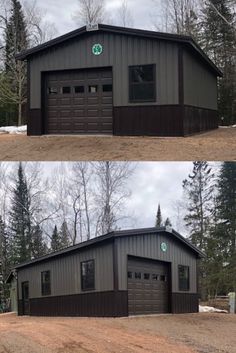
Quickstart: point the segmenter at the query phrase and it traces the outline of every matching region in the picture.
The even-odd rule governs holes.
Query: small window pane
[[[65,94],[70,94],[71,92],[71,87],[63,87],[62,89],[62,93]]]
[[[156,274],[152,274],[152,280],[157,281],[158,281],[159,276]]]
[[[160,281],[165,282],[166,282],[167,279],[165,275],[160,275]]]
[[[133,276],[131,275],[133,275],[132,272],[129,271],[128,274],[128,278],[131,279],[132,279]]]
[[[135,279],[141,279],[141,272],[135,272]]]
[[[82,262],[81,265],[81,286],[82,290],[94,290],[95,288],[95,265],[94,260],[89,260],[91,261]]]
[[[112,85],[110,84],[106,85],[103,85],[103,92],[112,92]]]
[[[135,83],[153,82],[154,81],[154,77],[153,72],[154,72],[153,67],[153,65],[145,65],[141,66],[136,66],[131,68],[131,82],[133,83],[137,82]]]
[[[149,280],[150,278],[150,274],[148,273],[144,273],[144,278],[145,280]]]
[[[55,87],[49,87],[48,90],[48,94],[53,94],[51,95],[55,94],[54,95],[58,93],[58,89]]]
[[[75,93],[84,93],[84,86],[76,86],[74,87]]]
[[[186,266],[179,265],[178,269],[179,279],[179,290],[182,291],[189,291],[189,268],[190,267]]]
[[[50,275],[50,271],[43,271],[45,272],[41,272],[41,291],[43,296],[46,295],[51,295],[51,284]]]
[[[98,86],[96,85],[92,85],[94,86],[89,86],[89,93],[97,93],[98,91]]]

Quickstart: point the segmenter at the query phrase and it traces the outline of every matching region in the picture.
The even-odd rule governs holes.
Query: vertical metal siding
[[[78,69],[102,67],[108,66],[113,67],[114,106],[119,106],[136,105],[129,103],[128,70],[128,65],[156,64],[157,96],[157,100],[156,104],[164,105],[173,104],[178,104],[178,48],[177,44],[168,42],[116,34],[98,33],[94,32],[62,44],[56,48],[51,48],[45,52],[31,58],[30,68],[31,70],[31,85],[30,89],[31,95],[31,109],[41,109],[41,72],[55,70]],[[91,49],[93,44],[98,42],[102,44],[104,49],[102,55],[98,56],[93,55]]]
[[[117,239],[118,264],[119,284],[119,290],[127,290],[127,255],[137,256],[162,261],[171,262],[172,282],[172,292],[179,292],[178,283],[178,265],[185,265],[190,267],[190,289],[189,293],[197,293],[196,270],[196,257],[174,238],[171,238],[171,234],[168,235],[164,234],[151,234],[127,237]],[[166,253],[162,252],[160,246],[162,242],[166,242],[168,246],[168,249]]]
[[[201,108],[206,108],[210,109],[217,110],[217,77],[212,73],[200,62],[191,54],[184,50],[183,63],[184,61],[184,104],[193,106]]]
[[[21,287],[21,283],[25,281],[29,281],[29,292],[30,298],[38,298],[42,297],[41,292],[41,271],[51,270],[51,296],[58,296],[85,293],[81,291],[80,266],[80,262],[92,259],[95,259],[95,288],[95,292],[109,291],[113,290],[113,248],[111,243],[107,245],[99,246],[89,250],[84,250],[79,253],[70,254],[69,256],[61,257],[44,263],[32,265],[31,267],[19,270],[18,275],[19,295],[19,299],[22,299]]]

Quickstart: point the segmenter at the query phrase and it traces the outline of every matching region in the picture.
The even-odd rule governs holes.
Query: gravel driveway
[[[145,161],[192,161],[196,160],[219,161],[231,161],[236,160],[236,128],[229,128],[225,129],[221,128],[210,132],[185,138],[163,138],[141,137],[90,136],[54,136],[28,137],[24,135],[0,135],[0,160],[7,161],[13,161],[17,160],[26,161],[58,161],[87,160],[122,160]]]
[[[236,353],[236,315],[214,314],[162,315],[158,316],[114,319],[76,318],[49,318],[17,317],[13,314],[0,315],[0,353],[135,353]]]

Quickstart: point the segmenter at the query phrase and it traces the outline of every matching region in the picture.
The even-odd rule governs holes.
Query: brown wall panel
[[[42,135],[43,133],[42,118],[42,114],[41,109],[30,109],[29,111],[28,109],[27,126],[27,132],[28,136],[32,136]]]
[[[218,116],[217,111],[209,109],[200,108],[189,106],[184,106],[184,136],[189,135],[206,131],[216,129],[218,128]]]
[[[179,313],[197,313],[199,310],[199,295],[196,293],[172,293],[172,304],[171,302],[172,309],[172,313],[178,314]]]
[[[112,291],[108,292],[101,292],[72,295],[52,297],[38,298],[30,299],[30,316],[74,316],[97,317],[117,317],[128,316],[128,306],[127,291]],[[22,307],[22,301],[18,301],[20,307]],[[19,315],[22,315],[22,310],[19,310]]]
[[[114,120],[114,135],[123,136],[183,136],[183,124],[182,107],[178,105],[160,106],[153,106],[147,105],[149,106],[118,107],[114,107],[114,114],[113,112]]]

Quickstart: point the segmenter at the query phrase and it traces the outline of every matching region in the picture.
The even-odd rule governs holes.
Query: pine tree
[[[185,194],[187,198],[187,213],[184,219],[186,223],[186,227],[190,230],[190,239],[193,244],[203,250],[205,249],[205,244],[207,233],[209,227],[211,214],[213,191],[213,186],[212,181],[214,176],[212,173],[212,171],[207,162],[193,162],[193,171],[186,180],[183,181],[183,187]]]
[[[51,251],[54,252],[60,250],[61,248],[60,240],[59,235],[57,228],[57,226],[55,225],[52,236],[51,241]]]
[[[236,79],[235,75],[236,67],[235,55],[236,49],[236,37],[234,25],[235,21],[235,16],[232,11],[228,0],[212,0],[205,2],[202,11],[203,15],[202,28],[202,37],[201,44],[203,48],[210,57],[223,72],[223,78],[219,80],[219,110],[220,118],[224,118],[223,124],[227,125],[232,124],[236,121]],[[217,12],[217,10],[228,21],[226,22]]]
[[[3,221],[1,215],[0,217],[0,305],[1,307],[1,302],[6,300],[7,299],[9,294],[8,287],[5,282],[10,268],[9,260],[8,255],[8,241],[5,224]]]
[[[42,256],[47,254],[47,246],[43,238],[43,234],[41,229],[39,225],[37,225],[33,227],[32,234],[32,256],[34,259]]]
[[[217,199],[217,211],[218,225],[216,228],[216,235],[220,248],[222,259],[222,264],[225,269],[225,272],[227,272],[227,276],[225,279],[226,284],[224,284],[228,291],[236,291],[236,163],[232,162],[224,162],[221,168],[219,178],[218,185],[218,189],[219,193]]]
[[[61,248],[65,248],[71,245],[70,236],[68,228],[67,223],[65,220],[62,224],[59,234],[59,238],[60,246]]]
[[[172,224],[169,218],[167,216],[167,219],[166,219],[164,224],[166,228],[167,227],[172,227]]]
[[[11,0],[11,15],[7,24],[5,32],[5,69],[9,86],[10,86],[12,93],[11,100],[17,104],[18,108],[18,125],[22,125],[22,104],[26,102],[26,75],[27,77],[26,68],[26,63],[16,60],[16,54],[22,51],[27,49],[28,45],[26,22],[24,16],[20,2],[17,0]]]
[[[158,208],[156,218],[155,228],[156,226],[157,228],[162,226],[162,217],[160,204],[158,204]]]
[[[202,299],[205,299],[209,293],[207,283],[209,279],[209,274],[214,275],[211,271],[211,263],[214,262],[212,256],[212,247],[214,243],[210,233],[211,225],[212,209],[214,194],[214,185],[213,181],[214,175],[207,162],[193,162],[193,171],[186,180],[183,181],[183,187],[187,201],[187,213],[184,219],[186,223],[186,227],[190,230],[190,241],[196,246],[206,253],[207,257],[200,262],[199,267],[199,289]]]
[[[31,256],[32,247],[31,240],[31,229],[30,204],[30,200],[28,187],[24,173],[21,162],[19,164],[16,183],[13,189],[13,195],[10,216],[11,240],[10,244],[11,250],[11,262],[15,264],[30,260]]]

